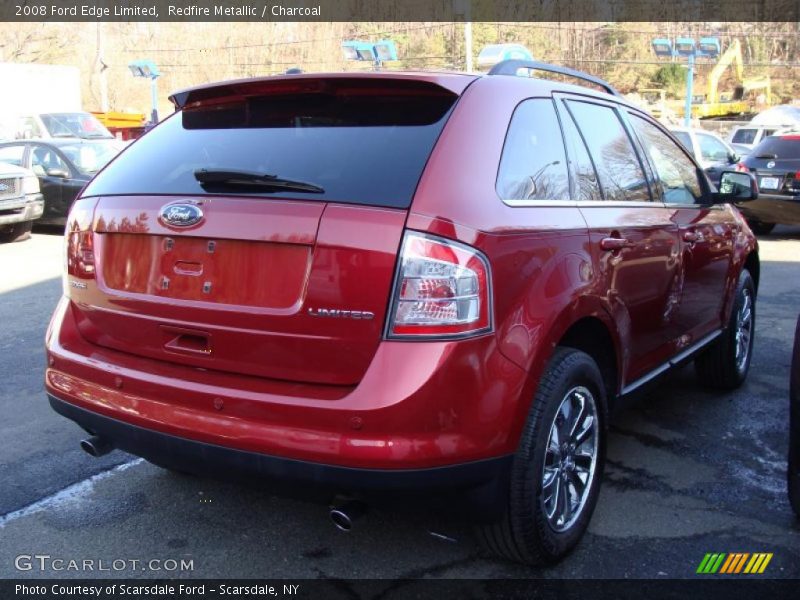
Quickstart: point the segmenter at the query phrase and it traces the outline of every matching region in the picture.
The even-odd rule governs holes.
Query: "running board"
[[[641,387],[672,368],[680,364],[714,340],[723,333],[722,328],[704,337],[694,344],[688,347],[673,357],[669,360],[638,379],[625,386],[621,391],[621,396],[627,396]]]

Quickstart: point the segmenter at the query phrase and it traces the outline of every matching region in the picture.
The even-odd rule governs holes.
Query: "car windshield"
[[[40,115],[42,121],[49,133],[53,137],[77,137],[85,139],[98,138],[113,138],[112,134],[92,115],[88,113],[49,113]]]
[[[79,143],[60,146],[59,148],[68,159],[81,171],[87,174],[94,174],[106,165],[121,149],[121,145],[115,141],[108,142],[86,143]]]

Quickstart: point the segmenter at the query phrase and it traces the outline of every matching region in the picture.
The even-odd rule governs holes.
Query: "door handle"
[[[686,242],[692,244],[698,241],[700,237],[698,233],[694,231],[684,231],[682,234],[682,239]]]
[[[600,244],[600,248],[605,251],[618,251],[627,248],[632,248],[635,244],[631,241],[625,238],[611,237],[601,239]]]

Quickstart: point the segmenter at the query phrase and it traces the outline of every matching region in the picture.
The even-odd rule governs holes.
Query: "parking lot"
[[[800,228],[779,227],[761,240],[762,273],[754,358],[748,383],[733,394],[712,393],[697,387],[691,366],[671,375],[640,403],[622,412],[612,425],[605,480],[588,534],[568,560],[542,572],[484,557],[465,524],[419,510],[401,512],[371,511],[347,535],[334,529],[323,506],[275,498],[265,489],[172,474],[118,451],[96,460],[80,450],[81,429],[51,411],[43,389],[43,340],[49,317],[61,293],[62,240],[55,232],[35,233],[31,241],[0,246],[0,408],[3,414],[0,476],[0,577],[273,577],[330,579],[331,597],[348,596],[347,586],[335,583],[340,578],[691,577],[707,552],[774,552],[767,574],[774,577],[800,577],[800,530],[787,501],[785,489],[790,351],[794,326],[800,306]],[[18,571],[18,555],[45,555],[65,560],[126,561],[126,568],[100,573],[47,568]],[[182,559],[192,566],[183,570],[164,567]]]

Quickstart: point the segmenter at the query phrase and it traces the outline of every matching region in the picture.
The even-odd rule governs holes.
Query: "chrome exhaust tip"
[[[336,528],[347,533],[352,530],[354,522],[367,512],[367,506],[362,502],[355,500],[351,500],[332,507],[330,511],[330,517]]]
[[[80,441],[81,448],[88,454],[94,457],[100,457],[106,455],[114,449],[113,445],[108,439],[95,435]]]

